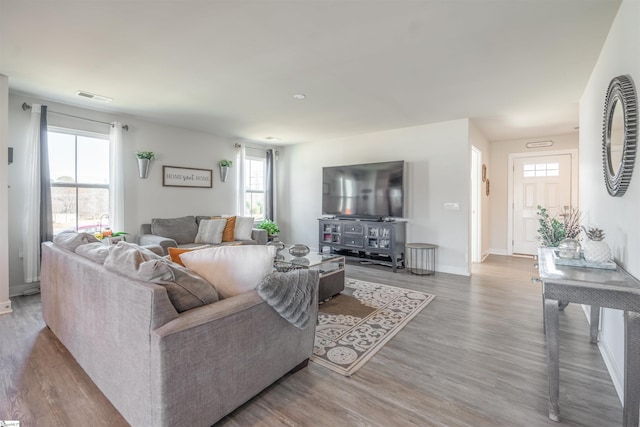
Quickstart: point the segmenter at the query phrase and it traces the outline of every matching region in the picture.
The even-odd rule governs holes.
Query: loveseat
[[[220,245],[255,244],[266,245],[268,238],[268,232],[263,229],[253,228],[253,218],[232,216],[227,218],[212,216],[186,216],[177,218],[154,218],[151,223],[141,224],[140,233],[135,239],[136,243],[143,245],[158,245],[162,247],[165,255],[168,255],[168,247],[188,248],[200,246],[204,244],[213,245]],[[201,234],[202,220],[220,219],[227,223],[224,236],[229,238],[219,241],[196,241]]]
[[[106,259],[91,254],[104,253],[100,243],[89,243],[83,257],[77,247],[75,251],[47,241],[42,246],[41,288],[43,317],[47,325],[98,387],[132,426],[210,426],[286,374],[305,366],[313,347],[316,322],[311,320],[304,328],[294,326],[280,315],[254,290],[209,303],[216,295],[197,307],[180,312],[170,293],[183,288],[131,278],[116,271],[118,264],[107,269],[112,252],[132,243],[122,242],[112,246]],[[150,251],[141,248],[135,256],[151,259],[158,265],[173,266],[166,258],[149,255]],[[317,315],[317,300],[309,305],[309,317],[314,320]],[[268,247],[241,247],[259,249]]]

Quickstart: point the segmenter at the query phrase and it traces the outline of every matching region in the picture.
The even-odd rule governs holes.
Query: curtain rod
[[[104,124],[111,126],[112,124],[110,123],[92,119],[87,118],[73,115],[65,113],[57,112],[52,110],[48,110],[49,113],[65,116],[83,120],[99,123]],[[29,110],[33,107],[25,102],[22,105],[22,109],[25,111]],[[126,131],[130,130],[129,129],[128,125],[124,124],[126,125],[122,125],[122,129]]]

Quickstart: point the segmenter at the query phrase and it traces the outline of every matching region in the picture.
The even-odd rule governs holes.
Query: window
[[[524,164],[524,177],[538,177],[559,176],[559,163],[541,163],[537,164]]]
[[[109,139],[108,135],[92,134],[71,130],[50,128],[48,132],[48,147],[54,235],[65,229],[71,228],[78,231],[91,232],[98,231],[101,225],[103,229],[108,224],[109,200]]]
[[[266,158],[264,153],[257,150],[251,150],[247,149],[247,154],[245,158],[245,175],[244,179],[245,185],[245,193],[244,216],[253,216],[255,220],[262,220],[265,216],[265,188]]]

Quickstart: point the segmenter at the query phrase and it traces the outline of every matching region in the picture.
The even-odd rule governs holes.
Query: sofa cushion
[[[105,269],[122,274],[134,279],[146,281],[162,285],[166,288],[168,296],[178,313],[219,300],[218,294],[211,284],[195,273],[160,256],[143,247],[125,242],[120,242],[112,247],[104,263]]]
[[[120,273],[132,278],[139,279],[137,276],[140,264],[146,261],[162,258],[147,248],[122,241],[111,247],[108,255],[105,260],[104,265],[105,269],[115,272]]]
[[[194,216],[185,216],[185,217],[165,219],[158,218],[152,219],[151,228],[152,234],[169,238],[175,240],[177,244],[193,243],[198,232],[198,226]]]
[[[105,245],[101,242],[95,242],[78,246],[75,250],[75,253],[91,260],[100,264],[104,264],[105,260],[109,253],[110,246]]]
[[[243,217],[237,216],[235,221],[234,236],[234,240],[251,240],[252,236],[251,236],[254,223],[254,217]]]
[[[141,263],[138,273],[139,279],[165,286],[169,298],[178,313],[215,302],[219,300],[218,292],[212,285],[194,272],[180,265],[174,263],[164,258],[160,258]]]
[[[187,252],[200,249],[208,248],[210,246],[198,246],[196,247],[182,248],[170,247],[168,248],[169,256],[172,262],[176,263],[182,266],[184,266],[180,257],[181,254]]]
[[[185,266],[196,272],[214,286],[222,297],[227,298],[255,289],[258,284],[267,274],[271,273],[276,250],[274,246],[250,245],[240,245],[238,246],[223,246],[204,249],[181,254],[181,259]]]
[[[222,243],[223,232],[225,228],[226,224],[226,219],[209,219],[207,220],[201,220],[198,228],[198,232],[195,238],[194,243],[205,244],[218,244]]]
[[[74,230],[65,230],[58,234],[53,237],[53,243],[63,248],[73,252],[80,246],[85,244],[99,242],[99,240],[92,235],[84,232],[79,233]]]
[[[234,235],[236,222],[236,216],[226,217],[226,222],[225,227],[223,231],[222,242],[232,242],[236,239]],[[222,217],[211,217],[211,219],[218,219]]]

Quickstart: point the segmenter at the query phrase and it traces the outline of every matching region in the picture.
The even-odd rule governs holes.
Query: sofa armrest
[[[168,248],[171,247],[178,247],[178,246],[175,240],[166,237],[149,234],[138,235],[136,240],[138,245],[143,246],[157,245],[161,247],[164,255],[168,255]]]
[[[139,234],[143,235],[146,234],[152,234],[151,229],[151,224],[149,223],[145,223],[140,226],[140,229]]]
[[[266,244],[268,240],[268,234],[267,230],[263,229],[261,229],[253,228],[252,231],[251,235],[252,239],[256,241],[258,245],[266,245]]]

